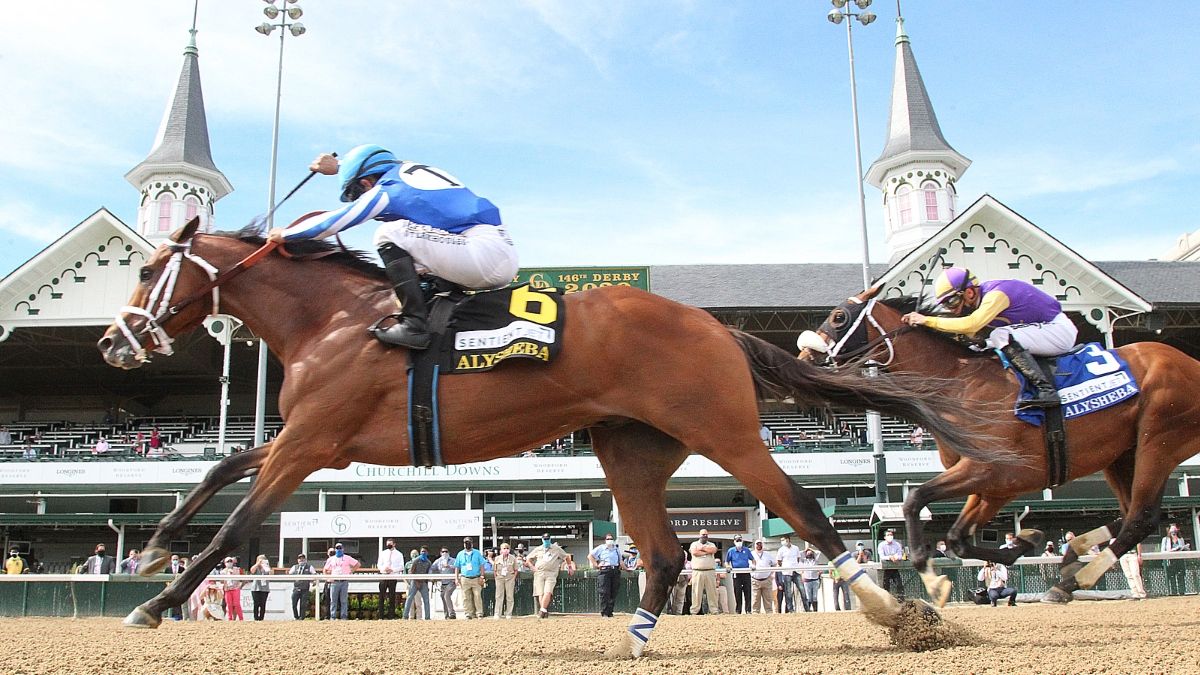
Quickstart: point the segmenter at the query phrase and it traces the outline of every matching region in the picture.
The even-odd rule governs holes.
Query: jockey
[[[902,317],[904,323],[956,334],[973,335],[988,327],[993,328],[986,339],[987,346],[1000,350],[1023,376],[1036,387],[1037,393],[1026,405],[1036,407],[1053,407],[1061,404],[1053,385],[1036,362],[1033,356],[1056,356],[1070,350],[1075,344],[1078,329],[1063,312],[1060,303],[1054,298],[1026,282],[1012,279],[981,282],[965,268],[951,267],[943,271],[936,281],[934,290],[938,304],[949,310],[950,317],[925,316],[914,311]]]
[[[285,228],[274,228],[267,238],[280,243],[324,238],[370,219],[383,221],[376,231],[373,239],[401,305],[394,324],[385,329],[371,328],[376,338],[385,343],[416,349],[427,349],[431,338],[428,327],[428,310],[420,285],[419,273],[433,275],[472,290],[491,289],[506,286],[518,270],[517,253],[501,222],[499,211],[491,201],[477,196],[448,173],[426,165],[399,160],[391,152],[377,145],[356,146],[340,161],[331,154],[320,154],[309,167],[312,171],[340,177],[341,201],[350,203],[340,209],[308,216]]]

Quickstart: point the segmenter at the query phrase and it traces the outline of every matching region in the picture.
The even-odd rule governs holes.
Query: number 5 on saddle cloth
[[[562,294],[555,289],[536,289],[526,284],[506,289],[468,293],[458,289],[437,293],[430,304],[429,323],[432,339],[428,350],[409,350],[408,381],[408,427],[411,466],[443,466],[439,433],[437,392],[439,378],[443,375],[485,372],[512,358],[529,359],[542,364],[549,364],[560,351],[565,312]]]

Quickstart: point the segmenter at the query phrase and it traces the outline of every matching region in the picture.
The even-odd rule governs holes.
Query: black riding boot
[[[1021,403],[1023,407],[1050,408],[1060,406],[1061,400],[1054,386],[1036,361],[1035,357],[1023,348],[1017,341],[1010,339],[1008,344],[1001,350],[1011,363],[1036,389],[1035,397]]]
[[[401,305],[401,313],[394,315],[397,322],[385,329],[379,329],[377,324],[371,327],[371,331],[378,340],[387,344],[402,346],[411,349],[426,349],[430,344],[431,336],[428,330],[428,310],[413,260],[409,253],[390,242],[379,247],[380,255],[385,264],[386,273],[393,286]]]

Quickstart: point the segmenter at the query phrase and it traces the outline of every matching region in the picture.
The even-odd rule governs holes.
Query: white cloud
[[[4,199],[0,199],[0,231],[34,243],[45,244],[50,243],[68,229],[67,220],[55,214],[47,214],[28,203]]]

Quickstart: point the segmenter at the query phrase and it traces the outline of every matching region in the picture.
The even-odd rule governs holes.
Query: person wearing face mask
[[[801,573],[804,592],[803,602],[805,611],[818,612],[818,598],[820,585],[821,569],[817,567],[818,559],[816,551],[807,545],[803,557],[802,565],[811,566]]]
[[[407,594],[402,614],[405,619],[419,619],[416,604],[421,604],[421,611],[426,621],[431,618],[431,609],[429,589],[429,581],[425,579],[411,579],[406,582]],[[423,546],[417,551],[413,551],[414,555],[406,570],[409,574],[418,575],[429,574],[432,566],[427,547]]]
[[[241,590],[243,586],[243,582],[233,579],[220,582],[224,593],[225,607],[225,619],[231,621],[245,621],[241,605]],[[226,576],[241,575],[242,571],[236,564],[235,558],[227,556],[224,560],[220,574]]]
[[[340,620],[348,620],[348,580],[336,580],[329,583],[330,603],[330,620]],[[335,575],[348,575],[354,573],[360,566],[360,562],[344,552],[344,547],[342,543],[336,543],[334,551],[334,555],[327,559],[323,568],[324,574]]]
[[[589,553],[588,560],[592,567],[598,571],[598,591],[602,617],[612,617],[620,576],[621,553],[612,535],[607,533],[603,544],[596,547]]]
[[[715,568],[717,547],[709,539],[709,532],[705,529],[700,529],[698,540],[692,543],[690,547],[690,553],[692,557],[692,606],[696,613],[702,613],[705,600],[707,600],[707,609],[709,614],[720,614],[720,609],[717,596],[717,584]]]
[[[776,559],[773,553],[765,549],[765,543],[761,538],[754,542],[752,572],[750,576],[752,581],[752,608],[754,612],[770,614],[774,612],[775,602],[775,592],[773,588],[773,573],[769,570],[776,565]]]
[[[900,542],[895,540],[895,531],[890,529],[886,531],[884,540],[878,547],[880,562],[885,564],[882,574],[882,586],[885,591],[894,595],[898,600],[903,601],[905,592],[899,568],[895,565],[889,567],[886,563],[899,563],[903,557],[903,547]],[[892,591],[892,586],[896,586],[896,592]]]
[[[15,575],[26,574],[30,572],[29,568],[24,559],[21,557],[18,549],[12,548],[9,552],[9,556],[5,563],[5,573],[9,575]]]
[[[402,573],[405,569],[405,561],[402,552],[398,550],[393,539],[387,539],[378,557],[377,568],[381,574],[390,575]],[[381,619],[389,620],[396,619],[396,599],[397,579],[384,579],[379,582],[379,599],[378,603]]]
[[[186,602],[179,606],[172,607],[168,609],[167,615],[174,620],[191,619],[189,604]],[[173,554],[170,560],[168,567],[162,573],[178,576],[187,568],[178,554]]]
[[[539,606],[538,613],[539,618],[547,618],[549,614],[549,609],[559,572],[566,565],[569,574],[574,574],[574,565],[569,559],[565,551],[557,544],[553,542],[549,533],[545,533],[542,537],[542,545],[531,550],[526,559],[526,565],[534,571],[533,594]]]
[[[787,612],[795,612],[795,595],[803,593],[799,575],[789,569],[785,569],[780,573],[781,584],[779,590],[783,596],[778,605],[780,613]],[[801,551],[798,546],[791,545],[790,537],[784,536],[780,538],[780,545],[775,554],[779,565],[783,568],[791,568],[798,567],[800,563]]]
[[[95,548],[95,553],[86,559],[80,571],[87,574],[113,574],[116,566],[115,558],[106,555],[106,550],[104,544],[98,544]]]
[[[443,607],[444,619],[452,620],[456,618],[455,607],[453,597],[457,584],[454,578],[443,578],[440,582],[439,590]],[[444,548],[440,552],[440,557],[433,561],[430,569],[430,573],[441,575],[454,575],[456,571],[454,559],[450,557],[448,549]]]
[[[295,620],[305,620],[308,611],[311,581],[303,580],[293,582],[293,589],[291,597],[291,603],[293,614]],[[311,575],[316,573],[312,565],[308,563],[306,555],[301,553],[297,555],[296,563],[288,571],[288,575]]]
[[[936,558],[948,558],[947,547],[945,540],[938,540],[935,550],[931,553],[931,557]],[[1053,543],[1050,543],[1050,547],[1053,548]]]
[[[506,542],[500,545],[500,553],[493,558],[493,573],[496,584],[494,619],[511,619],[513,610],[516,580],[520,564],[516,556],[512,553],[510,544]]]
[[[254,580],[251,591],[253,603],[253,621],[261,621],[265,619],[266,607],[271,584],[265,580]],[[266,555],[259,555],[249,574],[259,576],[269,576],[271,572],[270,561]]]
[[[753,553],[745,546],[741,534],[734,537],[734,546],[727,551],[725,557],[725,564],[732,577],[735,602],[734,614],[751,614],[752,583],[750,571],[755,565],[755,559]]]
[[[484,567],[484,559],[480,551],[474,548],[474,542],[469,536],[463,539],[463,550],[458,553],[455,559],[456,579],[463,590],[463,604],[467,620],[484,617],[484,607],[482,597],[482,589],[485,583],[483,575]]]

